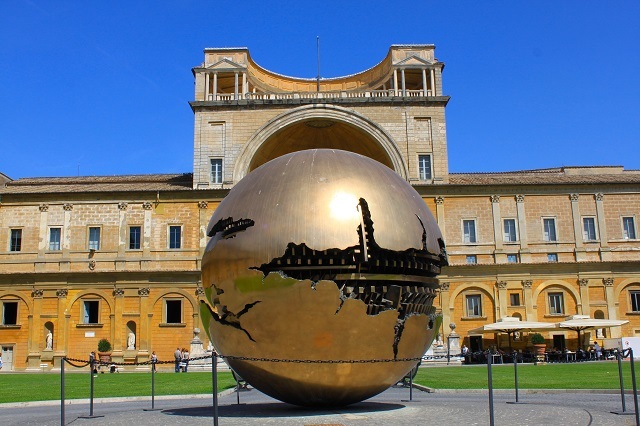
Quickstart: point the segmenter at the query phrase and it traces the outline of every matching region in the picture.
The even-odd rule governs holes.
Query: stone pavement
[[[455,425],[489,425],[488,396],[487,391],[438,391],[431,393],[413,390],[413,401],[407,402],[409,390],[405,388],[391,388],[381,394],[366,401],[343,408],[318,410],[297,407],[279,402],[255,390],[241,392],[238,406],[235,393],[224,391],[219,399],[219,425],[298,425],[302,426],[357,425],[415,425],[431,423]],[[616,415],[609,412],[621,409],[620,393],[520,391],[520,404],[508,404],[507,401],[514,401],[514,392],[501,390],[494,393],[495,425],[635,425],[635,415]],[[213,424],[211,395],[155,398],[156,411],[142,411],[150,406],[150,398],[122,398],[118,400],[95,400],[94,415],[105,416],[93,419],[77,418],[89,412],[88,401],[75,401],[66,407],[65,423],[76,425],[209,425]],[[60,404],[48,403],[7,404],[0,405],[0,425],[60,425]],[[632,396],[627,396],[626,403],[629,411],[633,410]]]

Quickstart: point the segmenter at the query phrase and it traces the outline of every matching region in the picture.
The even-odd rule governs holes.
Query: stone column
[[[522,280],[523,290],[523,295],[525,306],[525,310],[526,316],[525,320],[530,321],[538,321],[536,313],[534,310],[534,305],[535,301],[533,299],[532,285],[533,281],[531,280]]]
[[[139,329],[136,338],[137,343],[136,343],[139,350],[144,351],[151,352],[151,320],[153,315],[152,311],[153,307],[149,305],[149,297],[150,289],[147,287],[138,289],[140,316],[140,320]]]
[[[426,69],[423,68],[422,71],[422,76],[423,92],[423,96],[426,97],[428,96],[428,92],[426,76]]]
[[[519,233],[520,241],[520,259],[522,263],[529,263],[531,259],[530,252],[528,246],[528,240],[526,224],[526,215],[524,203],[525,199],[525,195],[516,195],[517,216]]]
[[[406,87],[405,74],[405,70],[403,67],[401,70],[401,74],[402,92],[402,96],[405,97],[406,95]]]
[[[217,99],[217,73],[214,73],[213,78],[213,91],[212,95],[213,101],[216,101]]]
[[[450,286],[450,282],[441,282],[440,294],[441,298],[441,306],[443,318],[443,330],[450,326],[451,318],[454,311],[454,307],[449,308],[450,302],[450,291],[449,293]]]
[[[238,72],[235,72],[234,75],[234,100],[238,100],[239,83],[239,79]]]
[[[40,214],[39,239],[38,250],[38,257],[43,258],[47,247],[47,243],[48,217],[48,204],[42,204],[39,206]]]
[[[119,237],[118,252],[117,257],[124,258],[127,247],[128,240],[127,237],[127,220],[126,213],[128,206],[128,204],[124,202],[120,202],[118,205],[119,213]]]
[[[584,315],[590,315],[590,303],[588,287],[589,283],[589,280],[585,278],[579,278],[578,281],[580,292],[580,296],[581,302],[578,307],[578,313]]]
[[[73,205],[69,203],[65,203],[63,206],[64,213],[62,234],[61,237],[62,254],[63,258],[69,258],[69,253],[71,236],[70,227],[70,220],[71,212],[73,209]]]
[[[602,261],[611,261],[611,255],[610,248],[608,242],[607,230],[606,225],[604,206],[603,201],[604,197],[603,193],[598,193],[594,195],[596,206],[596,213],[598,226],[598,230],[600,243],[600,255]]]
[[[123,319],[124,303],[124,289],[118,288],[114,288],[112,293],[114,298],[114,312],[111,314],[114,320],[112,325],[114,328],[112,331],[112,339],[113,344],[112,359],[115,362],[124,362],[123,350],[127,343],[123,344],[123,337],[122,339],[123,332],[122,328],[125,323]]]
[[[503,252],[503,246],[504,248],[503,239],[502,222],[500,206],[500,195],[491,195],[493,221],[493,225],[495,248],[494,254],[496,263],[506,263],[506,256]]]
[[[243,72],[242,75],[242,97],[243,99],[245,95],[248,91],[247,84],[247,76],[246,72]]]
[[[40,370],[41,353],[40,344],[44,341],[43,330],[40,323],[41,322],[42,306],[43,290],[33,288],[31,295],[33,299],[33,310],[28,319],[29,321],[28,328],[29,326],[28,350],[27,361],[27,370],[32,370],[36,371]],[[43,344],[43,349],[47,346]],[[50,357],[48,361],[52,361]]]
[[[498,316],[497,320],[500,318],[504,318],[507,314],[507,282],[502,280],[495,283],[498,289],[498,301],[497,312]]]
[[[143,251],[143,257],[146,258],[150,257],[151,234],[152,228],[152,202],[146,202],[142,204],[144,212],[143,237],[142,245]]]
[[[208,101],[209,99],[210,78],[210,73],[205,73],[205,77],[204,94],[204,101]]]
[[[398,92],[398,82],[397,69],[394,69],[393,72],[393,82],[394,96],[397,96]]]
[[[68,291],[67,289],[60,289],[56,291],[56,296],[58,297],[57,318],[57,326],[54,331],[54,369],[59,370],[61,358],[68,355],[68,337],[71,325],[70,322],[70,314],[65,311],[66,307]]]
[[[200,267],[200,263],[206,247],[208,240],[207,231],[208,223],[210,219],[208,209],[208,201],[198,201],[199,215],[199,247],[198,268]]]
[[[440,196],[435,197],[436,209],[436,217],[437,223],[442,233],[444,239],[446,242],[445,231],[445,222],[444,201],[444,197]]]
[[[576,261],[582,261],[586,260],[586,252],[584,248],[583,236],[582,232],[581,219],[579,207],[579,194],[575,193],[570,194],[571,206],[573,221],[574,232],[575,242],[575,255]]]
[[[435,73],[434,69],[430,69],[430,76],[431,86],[432,96],[436,96],[437,95],[436,91],[435,78]]]

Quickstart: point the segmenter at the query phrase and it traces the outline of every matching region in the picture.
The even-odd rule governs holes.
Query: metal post
[[[155,360],[152,360],[151,377],[151,395],[152,399],[151,401],[152,403],[151,408],[154,409],[155,407],[155,372],[156,364]]]
[[[624,384],[622,366],[622,354],[620,349],[619,347],[616,351],[616,356],[618,364],[619,377],[621,397],[622,407],[622,412],[625,413],[626,411],[626,404],[624,390]]]
[[[493,395],[492,371],[492,355],[490,351],[487,351],[488,382],[489,402],[490,426],[495,426],[494,418]]]
[[[515,390],[515,402],[517,403],[519,402],[518,385],[518,379],[517,360],[517,352],[514,352],[514,370]]]
[[[239,396],[240,390],[240,383],[238,379],[236,377],[236,389],[237,405],[240,405],[240,400]]]
[[[634,360],[633,349],[629,348],[630,363],[631,369],[631,378],[633,386],[634,405],[635,411],[636,426],[640,426],[640,416],[638,404],[638,400],[637,387],[635,373]]]
[[[90,409],[89,416],[93,418],[93,411],[94,385],[94,373],[93,375],[95,364],[95,360],[94,355],[92,352],[90,355]]]
[[[65,371],[64,367],[65,367],[66,358],[62,356],[61,361],[61,426],[65,426]]]
[[[212,353],[212,375],[213,397],[213,422],[214,426],[218,426],[218,404],[217,373],[217,354],[214,350]]]
[[[450,363],[450,341],[451,337],[449,334],[447,337],[447,365],[451,364]]]
[[[409,401],[412,401],[412,396],[413,382],[412,377],[413,379],[413,367],[410,371],[410,388],[409,386],[410,392],[410,397]]]

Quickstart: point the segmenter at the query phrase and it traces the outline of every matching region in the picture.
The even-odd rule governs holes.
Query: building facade
[[[112,341],[114,361],[146,361],[154,350],[161,361],[171,359],[175,347],[188,347],[196,327],[201,327],[199,300],[203,295],[199,264],[207,242],[206,227],[217,205],[242,177],[271,159],[287,153],[310,148],[332,148],[354,151],[385,164],[414,186],[436,218],[446,241],[450,265],[443,270],[441,290],[435,304],[443,314],[443,334],[448,334],[452,323],[471,349],[502,343],[493,336],[468,336],[468,330],[506,316],[556,323],[574,314],[631,321],[623,327],[611,330],[612,337],[640,335],[640,241],[637,227],[640,211],[640,172],[617,167],[574,167],[502,173],[449,173],[445,113],[448,100],[441,83],[444,64],[436,59],[434,45],[393,45],[382,62],[361,73],[334,79],[301,79],[276,74],[255,64],[246,48],[204,49],[204,62],[195,68],[193,174],[7,179],[0,191],[0,345],[6,370],[56,368],[62,356],[86,359],[102,337]],[[577,335],[573,331],[546,332],[549,346],[575,348]],[[524,336],[514,346],[524,348],[529,344]],[[126,342],[131,333],[136,337],[133,347]]]

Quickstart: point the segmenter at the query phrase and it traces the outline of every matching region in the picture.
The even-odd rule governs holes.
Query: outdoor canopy
[[[509,342],[509,348],[511,351],[511,336],[516,332],[527,331],[525,332],[548,330],[557,328],[557,324],[553,323],[530,321],[522,321],[516,317],[503,317],[496,322],[484,325],[468,331],[468,334],[479,334],[502,333],[508,334]]]
[[[581,347],[581,331],[589,329],[607,328],[611,327],[620,326],[629,322],[628,320],[595,319],[593,319],[586,315],[574,315],[568,319],[568,320],[558,323],[558,327],[573,330],[578,332],[578,346]]]

